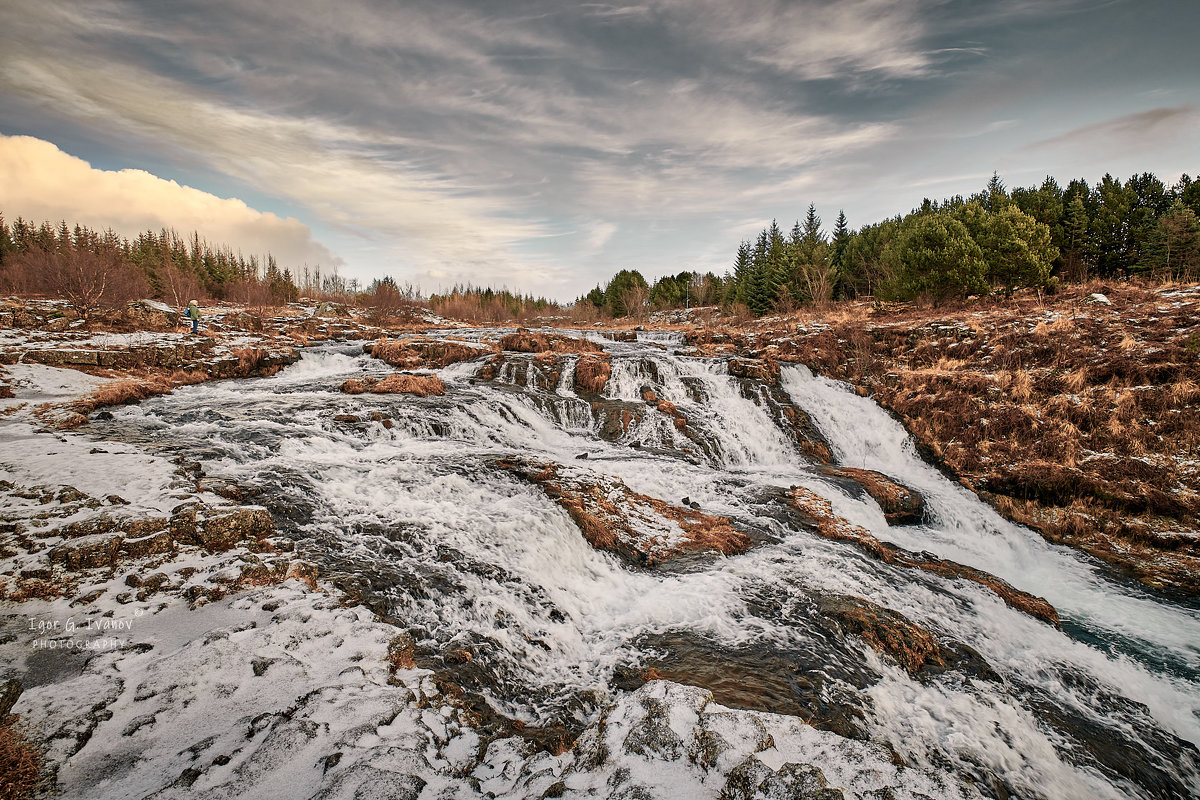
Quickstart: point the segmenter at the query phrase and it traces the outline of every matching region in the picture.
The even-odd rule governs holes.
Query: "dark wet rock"
[[[23,691],[23,687],[21,681],[15,678],[11,678],[0,682],[0,724],[7,718]]]
[[[900,483],[877,471],[848,467],[827,467],[824,471],[826,475],[848,479],[856,484],[878,504],[889,524],[896,525],[918,524],[924,519],[925,505],[923,496],[915,490]]]
[[[786,763],[777,771],[771,769],[756,757],[751,756],[731,771],[720,794],[721,800],[843,800],[844,796],[842,790],[829,787],[821,770],[808,764]]]
[[[592,404],[593,414],[600,420],[599,436],[606,441],[617,441],[629,432],[630,428],[639,424],[646,412],[646,406],[642,404],[634,404],[621,401],[597,401]]]
[[[812,726],[854,739],[866,739],[863,708],[869,708],[870,700],[860,692],[878,680],[878,674],[864,663],[860,650],[843,639],[838,627],[812,613],[797,621],[814,635],[810,642],[786,650],[769,641],[733,647],[691,633],[683,632],[639,637],[638,651],[654,654],[641,669],[619,669],[614,677],[614,687],[633,692],[650,680],[659,678],[707,690],[716,702],[729,708],[784,714],[802,719]]]

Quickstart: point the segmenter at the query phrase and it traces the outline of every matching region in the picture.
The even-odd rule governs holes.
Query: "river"
[[[343,380],[391,372],[354,343],[309,348],[299,362],[272,377],[198,385],[115,411],[113,420],[93,424],[96,434],[144,443],[196,463],[208,474],[249,487],[305,555],[414,636],[419,662],[441,671],[494,713],[529,726],[578,731],[642,668],[656,665],[675,679],[712,687],[724,704],[791,713],[843,735],[884,744],[906,765],[955,781],[965,796],[1063,798],[1192,797],[1200,778],[1200,613],[1195,606],[1155,595],[1088,558],[1010,522],[920,458],[903,428],[874,402],[799,366],[784,366],[780,384],[792,403],[809,414],[840,465],[878,471],[923,494],[927,510],[921,524],[890,526],[873,500],[829,477],[800,451],[751,382],[731,376],[724,360],[683,356],[674,334],[646,333],[638,343],[603,342],[613,364],[604,397],[613,403],[640,404],[647,385],[688,418],[686,434],[666,414],[648,413],[615,436],[602,436],[604,405],[577,396],[571,381],[575,356],[565,356],[558,385],[538,386],[529,355],[511,354],[492,381],[477,377],[487,357],[441,369],[445,396],[343,395]],[[589,545],[570,517],[538,488],[495,466],[498,457],[568,465],[574,474],[616,477],[635,492],[729,518],[761,542],[742,555],[684,558],[652,568],[629,563]],[[873,560],[852,544],[826,540],[790,520],[771,500],[796,485],[827,498],[837,514],[886,541],[986,571],[1056,606],[1062,629],[1006,606],[982,585]],[[970,656],[972,667],[912,676],[825,617],[821,598],[849,595],[892,609]],[[345,424],[333,417],[350,414],[368,421],[373,412],[390,423]],[[469,664],[452,664],[443,654],[461,649],[475,654]],[[453,334],[478,340],[497,333],[481,329]]]

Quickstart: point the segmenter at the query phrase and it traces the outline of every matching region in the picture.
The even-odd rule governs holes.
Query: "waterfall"
[[[602,398],[590,403],[572,389],[575,356],[565,357],[557,385],[539,389],[528,365],[518,381],[520,357],[510,358],[493,382],[475,377],[486,357],[445,369],[445,397],[342,395],[337,388],[346,377],[383,370],[366,355],[316,348],[275,377],[190,387],[114,412],[110,435],[132,436],[165,430],[210,473],[252,485],[302,551],[321,562],[323,572],[354,573],[412,634],[421,651],[435,654],[468,644],[481,654],[469,688],[499,712],[529,724],[579,724],[590,719],[624,667],[649,663],[658,648],[702,647],[705,659],[742,658],[806,703],[842,697],[862,715],[863,735],[931,774],[949,774],[972,796],[970,786],[990,775],[1024,797],[1178,797],[1198,779],[1195,744],[1200,743],[1200,625],[1197,613],[1110,579],[1088,559],[1010,523],[918,457],[902,427],[873,402],[797,366],[783,369],[782,386],[795,405],[809,413],[841,464],[879,471],[924,494],[930,513],[922,525],[890,527],[873,500],[850,492],[800,453],[772,413],[719,361],[673,355],[654,345],[674,340],[670,336],[607,346],[613,371]],[[590,546],[569,515],[539,488],[492,466],[498,456],[558,464],[575,475],[593,475],[680,507],[684,498],[764,538],[742,555],[688,560],[656,570],[635,567]],[[779,491],[799,484],[828,499],[836,513],[887,541],[982,569],[1055,604],[1066,622],[1062,631],[1013,609],[980,585],[875,561],[851,545],[822,539],[790,520]],[[997,677],[968,677],[956,671],[916,679],[820,615],[824,597],[857,596],[901,613],[954,647],[971,647]],[[642,416],[615,436],[601,436],[606,403]],[[338,424],[333,414],[378,412],[394,423]],[[825,682],[809,696],[794,679],[801,664]],[[645,387],[674,407],[686,425],[642,397]]]

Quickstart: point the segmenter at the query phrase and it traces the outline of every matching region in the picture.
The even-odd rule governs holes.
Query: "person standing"
[[[201,313],[197,301],[193,299],[190,301],[185,313],[192,323],[192,334],[198,334],[198,328],[201,317]]]

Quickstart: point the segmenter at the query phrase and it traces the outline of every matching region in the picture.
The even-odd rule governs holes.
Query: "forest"
[[[278,305],[297,299],[301,291],[345,291],[346,285],[335,273],[322,276],[320,267],[304,267],[299,276],[286,266],[281,268],[272,254],[244,256],[227,245],[212,245],[197,232],[185,237],[173,230],[145,231],[131,241],[109,230],[100,232],[78,224],[70,228],[64,220],[56,226],[46,221],[36,225],[18,217],[10,226],[0,215],[0,293],[55,296],[66,300],[83,319],[97,310],[144,297],[156,297],[181,307],[193,298],[222,299],[254,305]]]
[[[928,198],[910,212],[850,230],[845,214],[839,212],[831,232],[826,231],[814,205],[785,233],[775,221],[738,247],[731,267],[722,275],[687,271],[661,278],[651,284],[636,270],[621,270],[603,287],[598,286],[579,300],[619,317],[643,308],[662,309],[698,305],[741,307],[757,316],[840,299],[871,297],[883,300],[923,300],[933,303],[1029,288],[1051,292],[1062,282],[1082,282],[1092,278],[1144,277],[1153,280],[1194,281],[1200,277],[1200,182],[1185,174],[1170,188],[1150,172],[1121,181],[1107,174],[1095,185],[1072,179],[1064,189],[1052,176],[1036,186],[1007,189],[996,174],[979,193],[936,201]]]
[[[686,271],[649,281],[636,269],[624,269],[574,302],[573,316],[638,316],[650,310],[719,305],[742,314],[760,316],[840,299],[919,300],[935,304],[972,296],[1005,295],[1023,287],[1052,293],[1062,282],[1082,282],[1094,277],[1184,281],[1200,280],[1200,181],[1185,174],[1171,187],[1149,172],[1121,181],[1107,174],[1094,185],[1077,178],[1063,187],[1050,176],[1037,186],[1007,189],[997,174],[976,194],[924,201],[910,212],[851,230],[843,211],[827,232],[814,204],[786,233],[774,220],[751,241],[742,241],[725,273]],[[0,215],[0,292],[64,297],[80,317],[142,297],[157,297],[180,307],[192,298],[278,306],[304,295],[337,299],[375,307],[380,315],[422,304],[445,316],[483,322],[522,319],[563,310],[555,301],[500,289],[460,285],[425,297],[419,288],[384,277],[363,288],[317,266],[280,266],[272,254],[246,256],[226,245],[212,245],[197,232],[184,236],[173,230],[145,231],[132,240],[76,224],[31,223],[19,217],[10,225]]]

